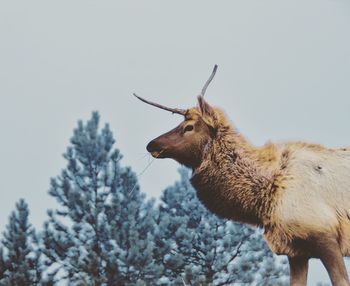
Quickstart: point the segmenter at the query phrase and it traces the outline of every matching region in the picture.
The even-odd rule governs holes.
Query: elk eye
[[[193,125],[187,125],[184,130],[184,132],[192,131],[194,129]]]

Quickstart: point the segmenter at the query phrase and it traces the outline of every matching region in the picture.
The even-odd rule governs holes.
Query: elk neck
[[[275,182],[278,175],[273,170],[273,161],[276,161],[276,156],[274,150],[274,146],[271,144],[261,148],[256,148],[249,144],[247,140],[241,135],[231,126],[227,125],[219,131],[216,138],[211,141],[207,147],[201,163],[199,167],[193,170],[193,175],[191,179],[192,184],[196,190],[199,198],[207,208],[216,214],[221,217],[255,225],[262,227],[269,224],[275,203],[275,198],[274,193],[277,189]]]

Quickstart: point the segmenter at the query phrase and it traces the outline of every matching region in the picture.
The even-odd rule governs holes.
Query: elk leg
[[[317,253],[319,257],[324,265],[331,279],[332,285],[337,286],[348,286],[350,285],[348,276],[344,261],[337,239],[333,237],[322,236],[316,241],[317,247]]]
[[[290,284],[291,286],[296,285],[300,286],[304,285],[306,286],[307,284],[308,263],[308,258],[306,257],[288,257],[289,261],[290,269]]]

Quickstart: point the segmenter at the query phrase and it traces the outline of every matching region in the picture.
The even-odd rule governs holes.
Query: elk
[[[216,66],[198,98],[198,106],[187,109],[170,108],[144,99],[134,94],[139,99],[148,104],[184,116],[184,121],[175,128],[149,142],[147,149],[154,158],[170,158],[192,169],[191,183],[197,192],[197,196],[208,209],[220,217],[263,228],[265,240],[272,251],[277,254],[287,255],[290,267],[290,285],[306,285],[309,258],[319,258],[324,265],[333,285],[350,285],[343,258],[350,255],[350,148],[329,148],[319,145],[302,142],[270,143],[260,147],[254,146],[240,134],[221,109],[209,105],[203,98],[208,86],[216,73]]]

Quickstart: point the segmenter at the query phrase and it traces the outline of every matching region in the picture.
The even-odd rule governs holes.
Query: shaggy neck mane
[[[221,217],[232,219],[259,226],[263,226],[269,224],[270,219],[274,202],[270,199],[273,198],[272,193],[276,190],[275,183],[276,174],[272,170],[272,161],[275,161],[275,153],[274,146],[268,145],[262,148],[256,148],[250,145],[246,139],[238,133],[221,112],[215,111],[218,116],[219,128],[216,136],[207,146],[202,163],[199,167],[195,169],[191,181],[197,192],[199,198],[207,208]]]

